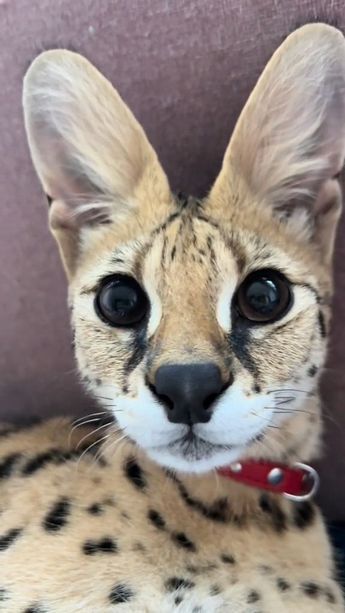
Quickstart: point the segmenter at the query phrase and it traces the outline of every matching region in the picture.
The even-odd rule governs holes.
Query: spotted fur
[[[245,457],[288,462],[313,460],[320,452],[321,416],[317,382],[325,360],[332,289],[331,261],[335,231],[342,200],[338,180],[345,153],[345,42],[336,29],[316,23],[292,33],[273,56],[246,105],[230,141],[219,176],[205,200],[174,196],[153,150],[139,124],[109,82],[83,57],[67,51],[49,51],[36,58],[23,83],[25,120],[33,161],[50,203],[49,220],[60,249],[68,277],[76,355],[82,379],[104,410],[90,419],[91,427],[73,428],[68,420],[56,420],[21,431],[3,430],[0,448],[1,529],[0,534],[0,611],[62,613],[111,611],[205,613],[253,613],[345,611],[322,518],[313,502],[296,503],[217,477],[214,469]],[[225,385],[208,422],[195,424],[191,438],[183,424],[169,422],[164,402],[153,392],[158,369],[165,365],[215,363]],[[280,320],[266,325],[248,325],[233,306],[238,285],[255,269],[276,269],[290,281],[293,304]],[[98,315],[94,300],[104,279],[116,273],[133,276],[148,296],[149,310],[140,325],[127,329],[108,326]],[[113,419],[98,421],[105,411]]]

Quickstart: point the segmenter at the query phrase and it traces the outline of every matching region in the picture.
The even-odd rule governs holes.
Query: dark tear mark
[[[44,519],[43,524],[44,529],[49,532],[57,532],[61,530],[66,524],[69,516],[71,507],[70,502],[67,498],[62,498],[55,503],[50,511]]]
[[[134,336],[131,342],[131,346],[130,348],[131,354],[129,358],[125,363],[123,372],[126,379],[134,369],[140,364],[144,357],[148,346],[146,337],[147,329],[147,318],[145,326],[142,326],[133,332]],[[127,389],[127,385],[125,382],[125,386]]]
[[[22,533],[22,529],[20,528],[15,528],[10,530],[6,533],[4,535],[0,536],[0,552],[5,550],[9,548],[16,540],[20,535]]]
[[[250,351],[251,347],[254,343],[251,338],[249,327],[233,316],[232,329],[228,337],[231,349],[244,368],[246,368],[249,372],[255,376],[257,375],[257,368]]]
[[[18,453],[14,453],[5,457],[0,463],[0,480],[9,478],[12,474],[16,467],[16,465],[20,459],[21,459],[22,455]]]

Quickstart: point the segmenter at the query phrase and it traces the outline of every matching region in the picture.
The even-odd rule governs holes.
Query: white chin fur
[[[145,449],[148,456],[153,460],[160,465],[175,471],[191,474],[192,473],[197,474],[206,473],[216,469],[230,464],[242,458],[245,453],[245,447],[237,447],[233,449],[221,451],[215,451],[215,453],[207,457],[200,459],[190,459],[186,458],[182,455],[173,454],[167,448],[151,449]]]

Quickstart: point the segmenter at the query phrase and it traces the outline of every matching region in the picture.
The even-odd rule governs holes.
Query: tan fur
[[[345,611],[340,591],[335,581],[331,551],[320,514],[311,503],[298,504],[239,485],[216,475],[215,467],[243,456],[288,462],[313,460],[320,452],[321,415],[317,383],[325,358],[332,289],[331,255],[342,200],[338,179],[345,155],[345,42],[340,32],[328,26],[317,24],[303,27],[289,37],[272,57],[243,111],[225,155],[222,169],[208,197],[201,202],[190,199],[182,205],[170,192],[167,179],[143,131],[111,84],[82,57],[66,51],[51,51],[36,58],[24,82],[24,112],[32,158],[46,194],[51,198],[50,224],[61,251],[69,282],[69,296],[79,370],[90,392],[116,419],[117,427],[96,421],[94,429],[71,432],[71,422],[57,420],[25,431],[2,435],[0,466],[5,474],[1,486],[2,521],[0,535],[0,611],[11,613],[34,608],[52,613],[125,611],[163,613],[171,611],[253,613]],[[201,424],[200,434],[212,448],[211,456],[197,448],[172,450],[166,442],[179,427],[168,422],[163,408],[149,390],[161,365],[212,362],[219,367],[223,381],[233,380],[208,424]],[[236,290],[252,270],[277,269],[288,278],[293,289],[293,305],[282,320],[242,331],[230,313]],[[151,307],[144,340],[135,330],[110,327],[99,319],[93,304],[101,279],[116,273],[131,275],[145,288]],[[56,529],[49,530],[49,512],[62,499],[67,516]],[[81,449],[91,441],[91,452],[98,440],[106,442],[96,458]],[[1,539],[14,529],[22,530],[5,546],[1,552]],[[234,447],[242,449],[240,457],[230,456]],[[36,456],[34,470],[28,471],[28,461]],[[99,516],[87,509],[98,503]],[[120,584],[124,602],[117,600]],[[217,461],[216,446],[223,449]]]

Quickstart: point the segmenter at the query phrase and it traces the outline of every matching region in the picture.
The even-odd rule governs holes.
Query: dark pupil
[[[120,323],[130,323],[135,321],[142,313],[143,304],[137,289],[121,283],[112,283],[102,291],[101,302],[103,313],[108,316],[110,320]]]
[[[104,308],[110,313],[116,314],[117,317],[124,318],[135,314],[136,309],[138,305],[138,295],[134,288],[123,286],[125,285],[112,285],[104,291],[103,299],[102,300]]]
[[[261,279],[251,283],[246,290],[246,298],[248,303],[253,310],[254,311],[263,315],[271,314],[274,309],[279,306],[280,298],[279,292],[277,287],[273,281],[269,279]]]

